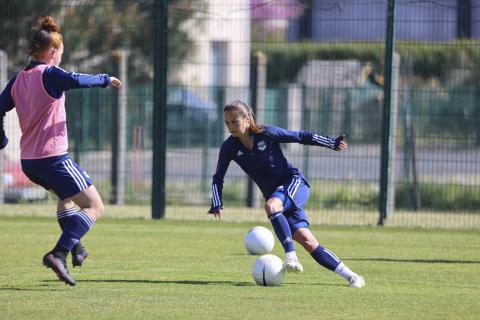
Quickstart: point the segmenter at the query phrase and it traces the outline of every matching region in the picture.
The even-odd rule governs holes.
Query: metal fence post
[[[166,197],[165,188],[166,150],[167,98],[167,69],[168,27],[167,23],[168,17],[168,0],[155,0],[154,8],[155,12],[154,49],[154,77],[153,98],[154,102],[153,117],[153,151],[152,194],[152,219],[158,219],[164,218]]]
[[[6,53],[2,50],[0,50],[0,85],[3,90],[4,87],[7,83],[7,64],[8,58]],[[3,171],[4,163],[4,149],[0,151],[0,173],[1,171],[0,180],[0,204],[4,204],[4,175]]]
[[[267,62],[265,54],[259,52],[255,52],[251,59],[250,76],[250,103],[253,110],[256,115],[256,120],[260,123],[264,122],[265,106],[266,74],[266,66]],[[255,184],[249,177],[247,187],[247,207],[258,208],[259,206],[261,196],[258,188]]]
[[[123,205],[125,202],[126,178],[126,152],[127,154],[126,137],[127,132],[126,128],[127,124],[126,120],[127,106],[127,90],[128,86],[127,82],[128,74],[127,70],[128,54],[128,50],[120,49],[115,52],[117,57],[118,71],[118,75],[122,82],[122,86],[118,89],[116,102],[116,108],[114,107],[112,111],[113,116],[112,117],[113,121],[112,132],[113,137],[112,142],[112,188],[111,203]]]
[[[394,180],[393,169],[394,137],[395,133],[393,129],[394,127],[396,112],[392,107],[393,103],[392,95],[393,83],[394,54],[395,18],[395,0],[388,0],[386,40],[385,56],[384,73],[385,77],[384,96],[381,145],[380,189],[379,200],[379,218],[378,225],[384,225],[384,221],[389,215],[393,209],[394,193],[393,178]]]

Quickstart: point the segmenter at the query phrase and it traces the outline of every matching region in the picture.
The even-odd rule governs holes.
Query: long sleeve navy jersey
[[[100,74],[94,75],[68,72],[58,67],[53,66],[49,66],[43,74],[42,80],[46,91],[53,98],[58,99],[67,91],[71,89],[97,87],[106,87],[111,83],[110,76],[106,74]],[[16,78],[16,76],[10,80],[5,88],[0,95],[0,140],[1,138],[2,132],[4,136],[3,125],[3,118],[6,113],[14,108],[14,103],[11,94],[11,90]],[[33,61],[24,69],[28,70],[42,63],[43,62]]]
[[[279,143],[298,143],[306,145],[322,146],[334,150],[335,148],[336,139],[327,136],[323,136],[316,133],[304,131],[292,131],[273,126],[265,126],[261,133],[252,134],[254,141],[254,145],[252,150],[247,149],[238,138],[231,136],[224,141],[220,149],[217,165],[212,184],[212,209],[217,208],[223,205],[222,198],[223,180],[229,165],[232,160],[238,164],[243,170],[258,186],[263,194],[264,198],[268,199],[278,186],[282,185],[287,179],[294,175],[299,175],[303,176],[299,169],[293,167],[284,156]]]

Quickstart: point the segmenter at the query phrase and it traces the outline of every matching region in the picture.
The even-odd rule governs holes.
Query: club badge
[[[266,142],[264,140],[260,140],[257,144],[257,147],[260,151],[264,151],[266,148]]]

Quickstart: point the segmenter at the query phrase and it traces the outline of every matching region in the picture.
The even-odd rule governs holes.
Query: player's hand
[[[344,141],[345,135],[346,134],[342,134],[342,135],[336,138],[335,140],[334,149],[335,151],[339,151],[344,150],[348,148],[348,144]]]
[[[110,77],[110,81],[111,80],[110,86],[115,87],[119,87],[123,84],[122,83],[118,78],[114,77]]]
[[[219,207],[214,207],[209,210],[208,213],[209,214],[213,214],[215,218],[217,218],[221,219],[223,214],[222,209],[223,211],[223,206],[217,206]]]

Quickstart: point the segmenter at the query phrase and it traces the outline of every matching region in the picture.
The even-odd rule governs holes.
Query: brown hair
[[[258,133],[263,132],[264,128],[264,125],[255,123],[254,115],[253,111],[250,106],[249,106],[245,103],[244,102],[239,100],[235,100],[227,104],[224,108],[224,112],[233,110],[238,112],[243,118],[245,118],[249,117],[250,119],[250,123],[249,132],[254,133]]]
[[[33,29],[33,34],[30,40],[28,48],[27,53],[31,56],[38,59],[46,50],[52,47],[56,49],[60,48],[63,41],[63,36],[59,33],[60,29],[59,27],[52,17],[48,16],[47,17],[43,17],[38,20],[37,23]]]

